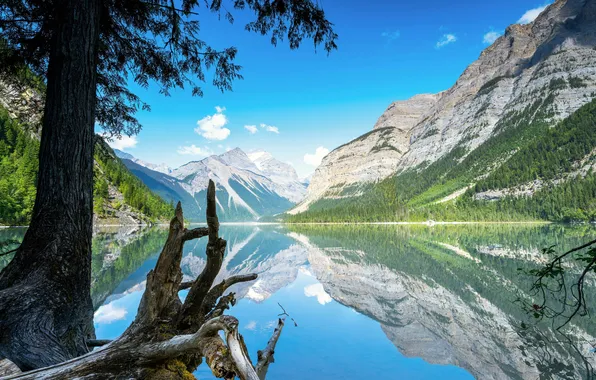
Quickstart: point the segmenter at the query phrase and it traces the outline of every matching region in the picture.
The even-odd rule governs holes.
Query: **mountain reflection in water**
[[[270,367],[270,379],[361,379],[367,377],[394,379],[492,379],[587,378],[586,365],[595,365],[595,354],[588,352],[596,334],[596,320],[579,316],[572,327],[574,345],[567,344],[547,323],[526,331],[520,328],[527,315],[514,300],[519,296],[526,296],[533,280],[519,272],[518,268],[535,268],[545,261],[540,248],[556,244],[559,251],[579,245],[595,236],[596,230],[586,227],[499,225],[427,226],[223,226],[221,233],[228,243],[224,264],[216,282],[232,275],[256,273],[260,276],[255,282],[239,284],[232,288],[240,302],[228,312],[239,318],[242,333],[254,359],[257,350],[265,347],[282,304],[299,324],[296,328],[290,324],[285,328],[276,351],[276,363]],[[98,339],[116,338],[133,321],[145,284],[146,273],[153,268],[167,232],[160,229],[116,228],[98,231],[94,238],[92,296],[95,307],[95,323]],[[187,243],[182,263],[184,281],[196,278],[205,264],[205,239]],[[0,229],[0,240],[20,239],[24,230]],[[586,284],[587,305],[596,305],[593,276]],[[201,366],[195,374],[202,379],[213,378],[208,368]]]

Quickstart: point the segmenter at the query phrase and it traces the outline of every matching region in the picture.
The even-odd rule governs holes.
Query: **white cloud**
[[[495,42],[501,35],[501,33],[493,31],[490,31],[483,36],[483,43],[486,44],[491,44]]]
[[[228,125],[228,119],[222,112],[226,110],[225,107],[216,106],[216,114],[207,116],[197,122],[198,127],[195,128],[195,132],[200,135],[207,139],[212,140],[224,140],[230,135],[231,131],[223,126]]]
[[[304,158],[304,162],[307,164],[315,167],[320,165],[322,160],[329,152],[330,151],[326,148],[321,146],[317,148],[314,154],[305,154]]]
[[[124,319],[127,314],[127,310],[121,307],[114,306],[111,302],[110,304],[100,306],[94,314],[94,322],[97,323],[109,324],[115,321]]]
[[[533,22],[538,16],[538,15],[548,7],[548,5],[544,5],[544,6],[539,7],[526,11],[522,16],[517,22],[517,23],[522,24],[527,24]]]
[[[266,323],[268,324],[265,325],[265,329],[268,330],[277,326],[278,324],[278,320],[272,320]]]
[[[457,37],[453,34],[444,34],[441,38],[436,44],[436,48],[441,48],[449,44],[453,43],[457,41]]]
[[[386,39],[387,39],[388,42],[391,42],[399,38],[400,37],[400,33],[399,30],[397,30],[390,32],[386,31],[381,34],[382,37]]]
[[[256,125],[245,125],[244,127],[250,134],[254,134],[258,132],[258,129]]]
[[[207,156],[212,153],[207,149],[198,147],[193,144],[189,146],[182,146],[178,148],[177,153],[181,155],[205,156]]]
[[[265,129],[266,131],[278,134],[280,133],[278,128],[276,126],[272,126],[262,123],[261,122],[260,127]]]
[[[118,138],[106,138],[108,145],[115,149],[122,150],[133,148],[137,145],[138,141],[136,137],[137,136],[125,136],[125,135]]]
[[[253,320],[253,321],[248,322],[248,323],[245,327],[246,330],[250,330],[252,331],[256,330],[257,324],[257,322]]]
[[[322,305],[332,302],[332,298],[326,293],[321,283],[316,284],[310,285],[304,288],[304,292],[305,296],[310,297],[316,297],[318,302]]]

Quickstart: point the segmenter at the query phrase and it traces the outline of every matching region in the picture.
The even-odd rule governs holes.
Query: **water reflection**
[[[527,315],[513,301],[531,287],[531,279],[519,274],[518,267],[535,268],[546,259],[539,253],[542,247],[557,244],[560,251],[594,238],[595,230],[585,227],[487,225],[483,226],[436,226],[432,228],[406,226],[293,226],[289,229],[279,226],[222,226],[222,236],[229,241],[224,264],[218,280],[236,274],[259,273],[258,281],[238,285],[232,289],[240,300],[231,312],[241,320],[241,329],[249,348],[255,350],[265,346],[282,303],[300,325],[285,329],[277,350],[276,363],[270,369],[270,378],[311,379],[380,377],[394,379],[463,379],[475,377],[481,379],[586,378],[584,360],[594,364],[594,354],[589,353],[590,343],[595,341],[596,323],[587,317],[575,321],[572,338],[578,351],[558,337],[547,324],[527,331],[518,328]],[[95,321],[97,337],[108,339],[117,337],[133,320],[143,291],[147,272],[153,268],[165,237],[165,231],[157,229],[141,231],[115,229],[97,233],[94,243],[92,297],[96,306]],[[185,280],[196,278],[205,264],[205,239],[186,245],[182,263]],[[595,305],[594,277],[588,283],[588,305]],[[212,378],[208,368],[200,367],[196,374],[200,378]],[[16,231],[0,230],[0,239],[5,239]]]

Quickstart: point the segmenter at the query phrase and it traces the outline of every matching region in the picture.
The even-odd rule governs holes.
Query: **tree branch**
[[[278,324],[273,333],[266,347],[263,351],[258,350],[258,361],[256,367],[256,371],[258,376],[260,380],[265,380],[266,375],[268,370],[269,364],[274,362],[274,358],[275,348],[280,336],[285,323],[285,318],[281,318],[278,320]]]
[[[202,227],[198,228],[197,228],[189,230],[185,230],[182,237],[183,242],[200,238],[208,235],[208,228]]]
[[[221,268],[226,245],[226,241],[220,238],[218,234],[219,230],[219,223],[216,211],[216,203],[215,186],[214,182],[210,179],[207,194],[207,212],[206,212],[208,228],[209,241],[206,248],[207,262],[205,267],[201,273],[192,285],[184,303],[182,311],[179,319],[181,327],[193,329],[203,321],[204,314],[200,314],[204,300],[212,286],[215,279]]]
[[[217,301],[229,287],[235,284],[242,282],[246,282],[255,280],[259,276],[256,274],[251,274],[247,275],[239,275],[233,276],[214,286],[207,294],[204,299],[199,312],[200,315],[206,315],[214,309]]]
[[[230,308],[230,305],[234,306],[236,302],[235,293],[232,292],[227,295],[220,298],[216,305],[211,311],[206,314],[205,319],[206,320],[223,315],[226,310]]]
[[[179,287],[179,291],[188,289],[192,286],[195,281],[196,280],[191,280],[193,281],[186,281],[181,283]]]

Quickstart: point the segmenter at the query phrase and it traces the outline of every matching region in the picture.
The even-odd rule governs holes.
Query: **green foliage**
[[[125,203],[135,209],[154,220],[160,219],[164,220],[172,216],[174,211],[173,205],[165,201],[160,197],[149,189],[142,181],[129,171],[121,161],[100,137],[97,137],[96,142],[95,161],[98,168],[95,173],[102,173],[96,177],[94,188],[94,198],[96,201],[95,208],[101,211],[100,204],[104,204],[109,195],[108,192],[108,181],[123,195]],[[119,208],[123,206],[117,200]]]
[[[97,169],[94,169],[94,188],[93,195],[94,213],[100,216],[105,216],[105,205],[108,201],[109,195],[109,186],[106,180]]]
[[[506,162],[494,171],[485,179],[477,183],[475,191],[484,191],[490,189],[505,188],[524,183],[537,179],[547,180],[552,179],[564,173],[574,171],[574,165],[590,153],[596,146],[596,99],[579,109],[569,117],[561,122],[556,126],[545,131],[532,142],[517,152]]]
[[[5,109],[0,106],[0,224],[13,225],[27,225],[31,215],[36,195],[36,186],[38,166],[39,141],[19,123],[13,120]],[[113,184],[124,196],[124,202],[152,219],[168,219],[173,213],[173,206],[153,193],[120,162],[112,152],[111,156],[107,155],[96,154],[96,166],[94,170],[94,213],[104,217],[111,201],[109,195],[109,183]],[[110,148],[102,142],[103,148],[98,141],[97,151],[105,151]],[[115,201],[119,209],[122,205],[120,201]]]
[[[214,46],[203,39],[200,23],[209,12],[215,13],[221,19],[233,24],[235,18],[232,12],[241,14],[246,31],[270,36],[272,45],[286,41],[291,49],[296,49],[306,40],[311,40],[315,47],[321,47],[328,53],[337,48],[336,41],[338,37],[318,2],[310,0],[274,1],[235,0],[225,4],[220,0],[145,1],[141,0],[101,2],[101,17],[95,18],[92,10],[83,15],[92,28],[98,28],[99,37],[96,70],[98,75],[97,88],[98,96],[95,113],[96,122],[105,130],[117,135],[137,133],[142,128],[135,116],[138,110],[149,110],[149,106],[127,88],[126,84],[133,82],[144,89],[151,83],[156,83],[163,94],[167,95],[176,88],[190,88],[193,96],[203,96],[201,85],[211,74],[213,86],[223,91],[230,90],[234,80],[241,79],[240,67],[236,62],[237,50],[234,46],[224,47],[226,42],[219,39]],[[2,7],[2,24],[0,31],[0,73],[11,75],[19,74],[26,66],[37,78],[46,79],[48,64],[53,55],[52,48],[59,50],[52,38],[60,24],[55,18],[65,4],[57,0],[3,0]]]
[[[0,224],[27,224],[35,201],[38,161],[39,142],[25,131],[23,127],[9,117],[8,112],[0,106]]]
[[[561,89],[563,89],[567,87],[567,81],[563,78],[552,78],[549,84],[549,90],[554,91]]]

